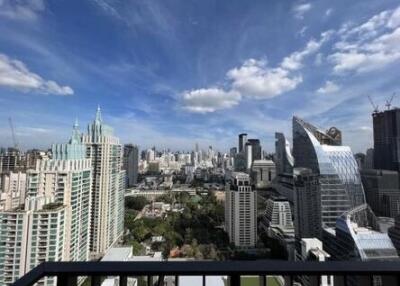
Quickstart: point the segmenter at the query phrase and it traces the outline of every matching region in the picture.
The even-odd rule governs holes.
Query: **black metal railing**
[[[120,286],[127,286],[127,277],[144,277],[148,286],[163,285],[165,277],[175,277],[174,284],[178,286],[179,276],[202,276],[203,286],[206,286],[206,276],[226,276],[230,286],[240,286],[241,276],[259,276],[260,283],[253,286],[268,286],[268,281],[265,277],[274,275],[283,277],[284,285],[291,285],[300,277],[307,277],[308,285],[320,285],[321,277],[334,277],[334,286],[348,285],[349,277],[354,277],[359,285],[373,285],[377,277],[384,286],[400,285],[400,261],[352,262],[348,261],[344,262],[333,261],[325,262],[299,262],[264,260],[256,261],[198,261],[176,262],[45,262],[35,268],[15,282],[12,286],[25,286],[32,285],[41,279],[47,277],[57,277],[57,286],[73,286],[78,285],[78,277],[85,276],[90,277],[91,285],[96,286],[101,285],[102,278],[109,276],[118,276]]]

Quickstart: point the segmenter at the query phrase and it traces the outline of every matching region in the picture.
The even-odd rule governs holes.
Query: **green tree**
[[[149,201],[143,196],[138,196],[134,197],[126,197],[125,200],[125,208],[127,209],[131,209],[139,211],[143,209],[146,204],[149,204]]]
[[[131,240],[132,250],[133,255],[139,255],[143,254],[144,250],[144,248],[142,244],[134,240],[132,242]]]

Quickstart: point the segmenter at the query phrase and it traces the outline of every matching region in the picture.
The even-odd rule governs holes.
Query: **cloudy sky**
[[[400,91],[400,5],[398,0],[326,1],[279,1],[159,0],[0,0],[0,146],[12,145],[8,118],[12,117],[20,144],[24,148],[38,147],[45,148],[54,142],[64,142],[69,136],[73,121],[78,117],[83,131],[93,117],[98,104],[102,107],[104,121],[113,127],[123,143],[132,142],[145,148],[153,145],[175,149],[191,149],[197,140],[203,148],[210,143],[222,151],[237,144],[236,134],[246,131],[250,137],[258,137],[267,151],[273,152],[275,131],[285,132],[291,138],[291,117],[295,114],[323,128],[335,126],[343,131],[344,143],[351,146],[355,152],[363,151],[372,144],[371,106],[368,100],[368,94],[382,108],[393,92]],[[394,105],[400,105],[400,95],[392,101]]]

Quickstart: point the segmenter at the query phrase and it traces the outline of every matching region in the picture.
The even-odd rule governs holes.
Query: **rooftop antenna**
[[[379,106],[373,102],[372,98],[369,96],[368,97],[368,98],[373,108],[374,108],[373,113],[378,113],[379,111]]]
[[[396,94],[394,91],[390,99],[388,100],[386,100],[386,104],[385,105],[387,108],[387,110],[390,110],[391,106],[391,104]]]
[[[16,149],[18,149],[18,143],[16,138],[15,131],[12,119],[10,116],[8,119],[11,131],[12,138],[14,147]]]

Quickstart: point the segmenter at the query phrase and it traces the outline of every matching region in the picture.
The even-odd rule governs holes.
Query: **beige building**
[[[225,207],[225,229],[229,236],[231,244],[232,243],[239,247],[248,248],[255,247],[257,240],[257,197],[256,192],[251,184],[249,175],[245,173],[232,172],[227,180],[226,186]]]
[[[112,128],[104,124],[102,120],[100,108],[98,108],[95,119],[88,127],[88,133],[82,137],[82,141],[86,146],[87,157],[92,160],[93,179],[92,183],[91,226],[90,249],[92,254],[92,258],[98,258],[102,256],[110,246],[111,246],[120,238],[123,233],[124,215],[125,172],[122,168],[123,162],[123,150],[118,138],[114,136]]]
[[[0,173],[0,211],[9,209],[14,208],[18,206],[23,203],[25,199],[26,187],[26,174],[22,172],[6,172],[4,173]]]

